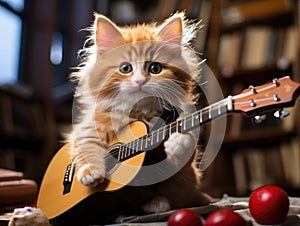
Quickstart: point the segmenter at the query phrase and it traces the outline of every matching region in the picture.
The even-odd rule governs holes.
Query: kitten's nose
[[[145,83],[146,79],[137,79],[135,80],[134,81],[139,85],[137,86],[141,86]]]

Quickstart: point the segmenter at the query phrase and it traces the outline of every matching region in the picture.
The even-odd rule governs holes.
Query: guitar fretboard
[[[214,119],[226,114],[227,112],[232,110],[232,99],[229,95],[229,97],[225,99],[195,112],[177,120],[171,123],[151,132],[146,135],[132,141],[126,144],[121,145],[118,149],[111,152],[109,154],[114,157],[117,161],[121,162],[138,154],[141,152],[152,150],[159,145],[170,136],[173,132],[186,133],[192,130],[209,122]]]

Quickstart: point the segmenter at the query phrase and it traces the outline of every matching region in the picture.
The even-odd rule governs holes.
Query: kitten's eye
[[[162,65],[156,62],[155,63],[151,63],[149,66],[148,71],[149,72],[153,74],[159,74],[162,70],[163,69]]]
[[[128,73],[132,72],[133,69],[131,64],[127,62],[122,63],[119,67],[119,71],[124,74],[128,74]]]

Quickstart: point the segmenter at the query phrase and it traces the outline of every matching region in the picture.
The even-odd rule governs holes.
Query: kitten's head
[[[145,99],[150,99],[155,100],[160,107],[168,104],[175,105],[190,103],[196,98],[193,92],[193,86],[199,75],[199,59],[189,46],[190,42],[194,37],[198,27],[198,23],[191,24],[185,18],[183,13],[176,13],[161,24],[142,24],[134,26],[119,27],[107,18],[101,15],[96,14],[94,24],[92,28],[92,35],[90,38],[92,45],[86,48],[87,55],[79,70],[75,75],[79,80],[79,93],[86,94],[94,98],[101,107],[106,108],[113,108],[129,110],[139,101]],[[139,108],[145,108],[149,107],[149,101],[144,101],[145,104],[139,105]]]

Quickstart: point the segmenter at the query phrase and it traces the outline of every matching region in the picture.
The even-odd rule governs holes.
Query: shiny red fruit
[[[289,208],[289,201],[287,193],[282,189],[277,186],[268,185],[270,186],[264,186],[260,187],[253,192],[250,197],[249,202],[249,206],[250,212],[253,217],[256,221],[261,224],[279,224],[286,219]]]
[[[221,210],[217,210],[208,215],[208,216],[204,225],[205,226],[224,226],[228,225],[233,226],[246,226],[246,221],[237,213],[230,209],[219,209]]]
[[[200,217],[195,211],[188,209],[181,209],[177,210],[169,217],[167,226],[203,226],[202,221]]]

